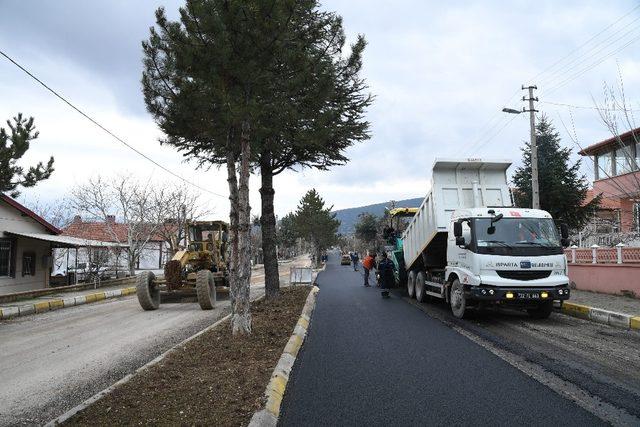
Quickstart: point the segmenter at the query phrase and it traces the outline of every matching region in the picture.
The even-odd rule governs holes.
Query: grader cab
[[[143,309],[148,310],[158,309],[161,302],[186,302],[196,300],[204,311],[214,308],[218,292],[228,292],[227,258],[228,238],[228,224],[222,221],[193,221],[186,224],[184,248],[177,251],[171,260],[167,262],[164,268],[164,279],[157,279],[153,272],[147,271],[138,274],[136,287],[138,299]]]

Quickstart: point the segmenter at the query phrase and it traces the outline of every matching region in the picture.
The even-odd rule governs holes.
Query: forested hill
[[[344,234],[352,234],[354,231],[354,227],[358,220],[358,216],[362,213],[369,213],[380,217],[384,215],[384,210],[389,204],[388,200],[387,202],[333,211],[336,213],[336,218],[340,220],[341,224],[339,229],[339,233]],[[418,198],[408,199],[396,201],[396,206],[401,207],[418,207],[424,199],[420,197]]]

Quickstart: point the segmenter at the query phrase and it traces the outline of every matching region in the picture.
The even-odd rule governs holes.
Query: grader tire
[[[212,273],[208,270],[201,270],[197,272],[196,279],[196,284],[197,298],[202,310],[209,310],[213,309],[216,301],[216,296],[215,281]]]
[[[155,310],[159,308],[160,302],[160,289],[154,284],[155,278],[154,272],[149,271],[143,271],[136,276],[136,291],[139,303],[144,310]]]

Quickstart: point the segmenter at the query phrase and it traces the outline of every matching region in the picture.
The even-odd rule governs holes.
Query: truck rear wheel
[[[542,303],[537,307],[532,309],[527,309],[527,313],[534,319],[545,319],[549,317],[553,310],[553,301],[546,301]]]
[[[414,284],[415,292],[415,297],[418,302],[424,302],[425,298],[425,286],[426,276],[423,271],[419,271],[415,277],[415,286]]]
[[[136,278],[136,293],[141,307],[145,310],[155,310],[159,308],[160,302],[160,291],[157,285],[154,283],[155,279],[154,273],[150,271],[143,271],[138,274]]]
[[[450,296],[450,304],[452,312],[455,317],[461,319],[465,316],[467,302],[464,293],[464,287],[457,278],[451,283]]]
[[[196,286],[197,298],[201,309],[206,310],[213,309],[216,301],[216,294],[215,283],[213,275],[210,270],[199,270],[196,275]]]
[[[408,275],[407,282],[407,292],[410,298],[413,298],[415,295],[415,288],[416,272],[413,270],[411,270]]]

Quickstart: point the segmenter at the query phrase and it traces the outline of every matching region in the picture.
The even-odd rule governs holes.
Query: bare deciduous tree
[[[33,199],[24,199],[23,204],[35,213],[57,228],[62,229],[72,222],[73,218],[69,209],[68,202],[64,199],[59,199],[48,202],[44,202],[39,198],[37,197]]]
[[[72,222],[73,216],[70,211],[67,200],[63,199],[54,200],[49,202],[44,202],[39,198],[37,197],[33,199],[24,199],[23,204],[35,213],[57,228],[62,230]],[[61,250],[53,250],[53,262],[54,270],[63,267],[67,253],[67,251]]]
[[[611,171],[601,167],[600,162],[594,162],[594,170],[600,178],[615,178],[608,181],[612,188],[614,194],[604,194],[605,197],[623,198],[640,203],[640,177],[638,160],[640,152],[634,153],[634,148],[620,136],[628,134],[625,139],[630,136],[631,142],[638,147],[640,143],[640,133],[636,132],[637,126],[634,115],[634,110],[627,99],[622,71],[618,66],[618,79],[616,84],[603,83],[603,95],[600,101],[593,97],[592,99],[600,120],[615,141],[615,147],[622,155],[612,155],[611,162],[621,161],[620,166],[627,172],[636,172],[627,174],[627,179],[616,179]],[[616,229],[623,225],[612,219],[595,218],[581,233],[582,240],[586,239],[589,243],[597,241],[609,245],[634,242],[640,240],[640,232],[637,230],[630,232],[613,231],[609,233],[600,233],[601,228]],[[572,126],[570,131],[565,124],[565,129],[574,143],[582,149],[585,145],[581,145],[571,116]],[[628,207],[621,207],[621,210],[628,210]]]
[[[155,233],[167,242],[171,255],[175,254],[184,240],[186,224],[192,221],[197,220],[214,212],[205,208],[200,199],[200,195],[194,192],[185,185],[168,185],[160,185],[153,189],[154,207],[151,213],[156,215],[153,221],[159,225]]]
[[[70,206],[78,212],[105,222],[105,228],[113,242],[129,245],[126,251],[127,262],[130,274],[135,274],[135,264],[159,228],[154,192],[152,186],[148,183],[143,184],[129,175],[122,175],[111,179],[106,179],[99,176],[89,179],[86,183],[75,186],[71,192]]]

